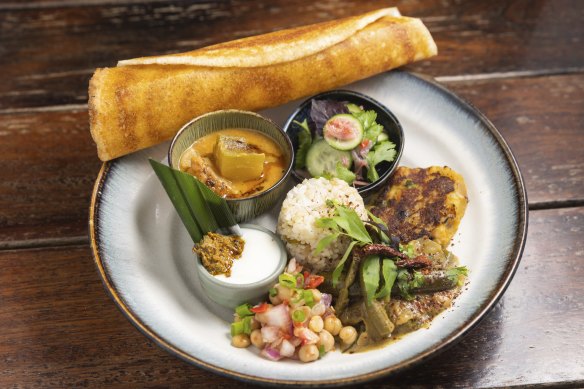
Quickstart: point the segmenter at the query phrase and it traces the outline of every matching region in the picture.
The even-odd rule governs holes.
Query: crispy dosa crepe
[[[429,32],[419,19],[401,17],[396,8],[387,8],[358,16],[251,37],[216,45],[185,53],[120,61],[117,67],[97,69],[90,82],[89,91],[89,108],[91,133],[97,145],[99,158],[105,161],[157,144],[170,138],[189,120],[201,114],[220,109],[260,110],[336,87],[418,60],[436,55],[437,48]]]

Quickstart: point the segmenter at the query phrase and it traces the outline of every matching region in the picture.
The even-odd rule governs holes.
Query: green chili
[[[250,311],[251,305],[246,303],[247,304],[243,304],[235,308],[235,311],[237,315],[241,318],[243,318],[247,316],[252,316],[255,314],[254,313]]]
[[[293,275],[286,273],[284,273],[279,276],[279,281],[280,285],[290,288],[295,288],[296,286],[296,279]]]
[[[306,317],[305,313],[301,310],[295,310],[292,315],[292,318],[294,322],[303,322],[306,318]]]

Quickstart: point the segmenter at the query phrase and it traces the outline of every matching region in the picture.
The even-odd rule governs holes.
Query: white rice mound
[[[342,236],[331,244],[317,256],[313,253],[321,239],[333,232],[332,229],[316,227],[315,222],[318,218],[334,216],[334,208],[327,205],[326,200],[336,200],[340,203],[355,210],[362,220],[368,220],[367,214],[363,200],[356,189],[350,186],[344,181],[334,178],[330,180],[322,178],[307,179],[289,191],[283,203],[278,219],[277,232],[285,242],[287,250],[291,256],[314,272],[331,271],[346,251],[350,242],[348,237]]]

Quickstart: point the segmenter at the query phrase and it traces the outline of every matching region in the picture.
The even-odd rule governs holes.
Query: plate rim
[[[415,81],[429,84],[471,116],[476,117],[494,139],[502,152],[512,173],[516,196],[518,203],[516,239],[511,255],[512,259],[507,265],[495,288],[473,315],[439,343],[408,359],[395,364],[375,371],[344,378],[305,381],[270,378],[241,373],[208,363],[173,346],[140,320],[123,301],[106,271],[100,255],[99,240],[96,233],[98,214],[102,189],[106,182],[112,165],[120,161],[120,158],[103,162],[95,182],[91,198],[88,225],[92,256],[105,289],[123,315],[144,335],[164,350],[190,364],[222,376],[252,383],[279,385],[322,387],[362,383],[389,375],[421,363],[442,352],[460,340],[485,317],[501,298],[516,272],[522,257],[527,236],[529,211],[526,187],[516,159],[507,142],[490,120],[470,102],[451,91],[430,76],[403,70],[394,70],[379,74],[400,73],[412,77]]]

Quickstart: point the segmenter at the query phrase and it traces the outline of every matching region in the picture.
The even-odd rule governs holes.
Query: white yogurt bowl
[[[195,253],[197,271],[203,289],[211,300],[224,307],[232,309],[244,303],[254,303],[266,299],[268,290],[277,282],[278,277],[284,270],[287,260],[287,254],[283,243],[275,233],[259,225],[247,224],[241,224],[240,226],[245,245],[241,258],[235,260],[231,270],[231,277],[226,277],[222,275],[213,276],[204,268],[199,257]]]

